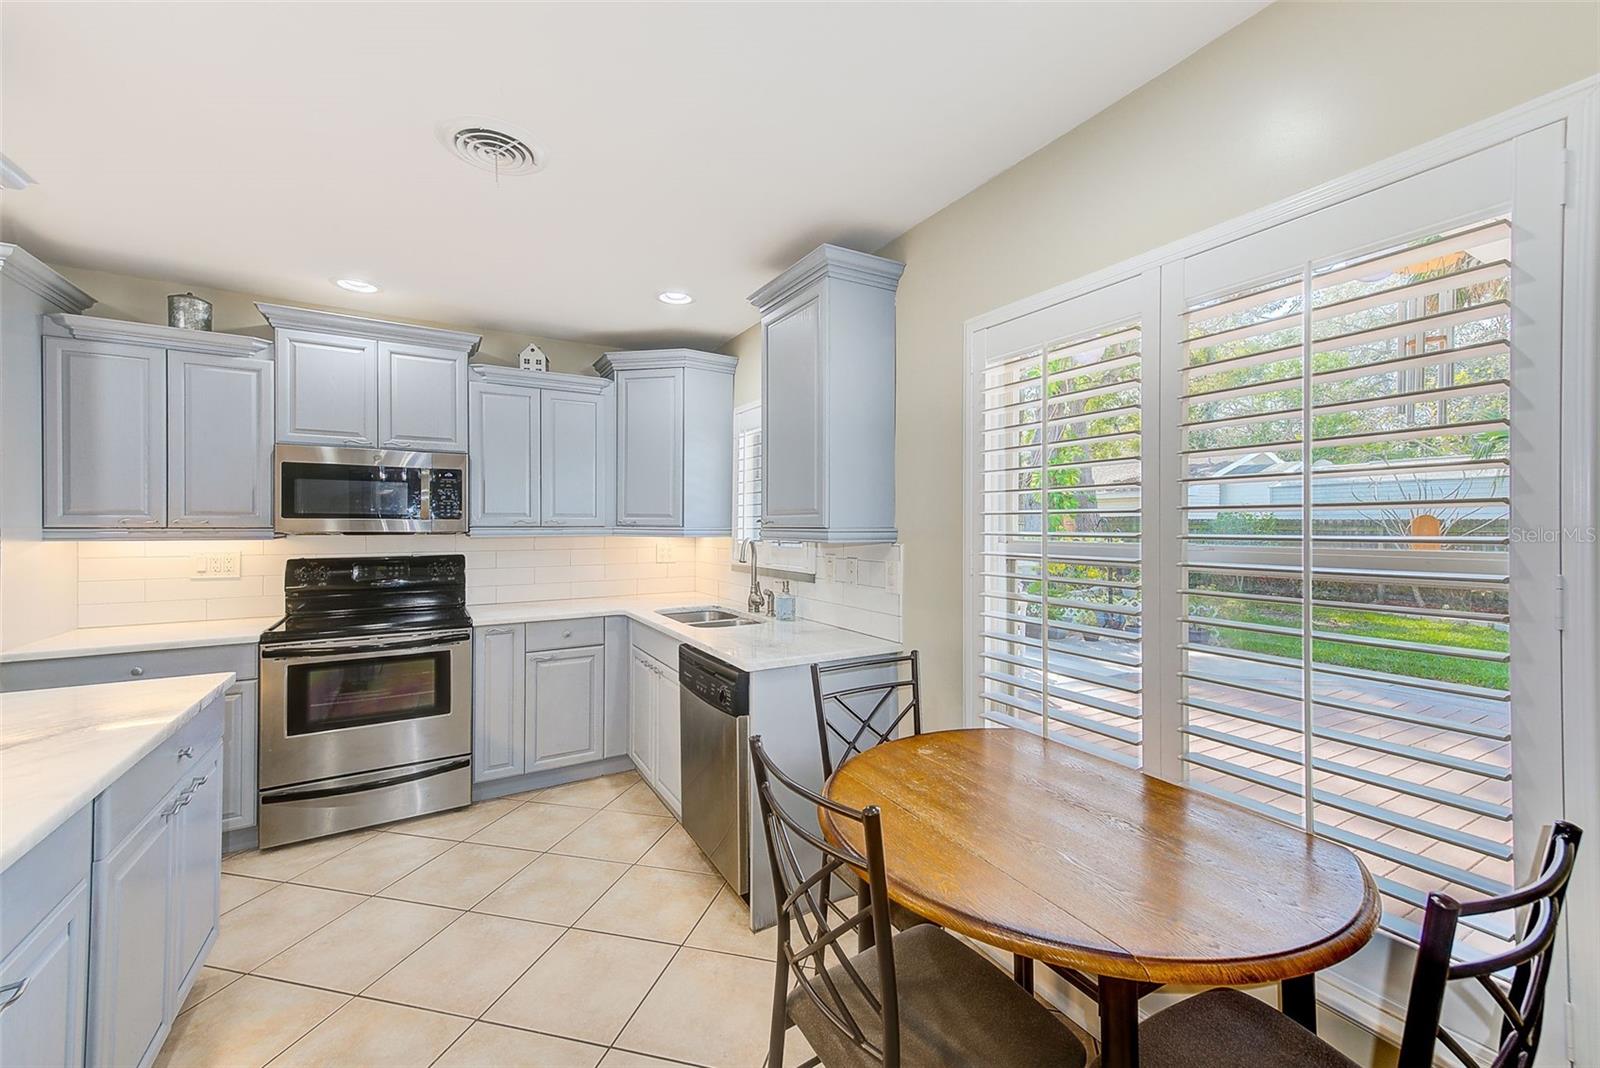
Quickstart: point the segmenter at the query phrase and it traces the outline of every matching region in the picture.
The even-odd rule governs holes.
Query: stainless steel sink
[[[675,621],[681,622],[697,628],[717,628],[758,624],[761,620],[742,616],[737,613],[718,608],[690,608],[674,610],[662,610],[658,613]]]

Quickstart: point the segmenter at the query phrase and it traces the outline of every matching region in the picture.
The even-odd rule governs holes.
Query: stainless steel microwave
[[[278,445],[275,451],[277,504],[274,527],[279,533],[464,533],[467,529],[466,493],[467,455],[458,453],[433,453],[359,448]]]

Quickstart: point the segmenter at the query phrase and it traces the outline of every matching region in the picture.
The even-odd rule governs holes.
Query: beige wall
[[[1600,5],[1588,3],[1280,3],[1268,8],[1125,99],[916,226],[879,252],[908,264],[898,293],[897,520],[905,558],[904,630],[906,643],[922,651],[929,717],[935,727],[956,726],[962,717],[962,482],[963,324],[968,318],[1095,271],[1354,170],[1600,71]],[[723,347],[741,358],[735,385],[738,399],[759,399],[759,335],[753,328]]]
[[[395,318],[363,309],[356,299],[340,305],[319,305],[191,284],[53,264],[55,269],[98,300],[88,314],[151,323],[166,323],[166,296],[190,291],[213,303],[213,329],[270,336],[270,330],[253,304],[257,300],[380,318]],[[513,365],[519,351],[532,339],[551,357],[551,370],[579,374],[595,374],[591,366],[607,349],[603,346],[526,335],[482,330],[475,326],[409,319],[414,322],[483,334],[483,341],[475,361]]]

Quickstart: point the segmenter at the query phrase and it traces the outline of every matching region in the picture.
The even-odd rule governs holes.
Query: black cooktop
[[[325,638],[353,637],[470,626],[472,621],[466,609],[464,555],[445,555],[292,559],[287,562],[285,576],[286,617],[262,634],[262,644]]]

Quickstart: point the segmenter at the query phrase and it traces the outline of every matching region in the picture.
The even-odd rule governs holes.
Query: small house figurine
[[[530,371],[545,372],[549,370],[549,363],[547,355],[534,343],[529,343],[519,354],[519,368],[524,371]]]

